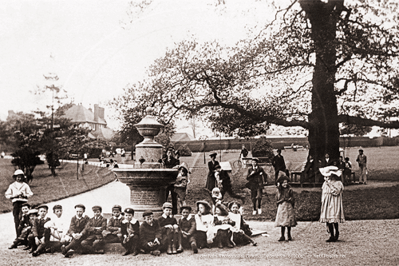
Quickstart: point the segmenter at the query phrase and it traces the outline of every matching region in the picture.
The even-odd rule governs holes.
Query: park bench
[[[297,185],[299,184],[302,188],[304,184],[305,185],[312,185],[314,186],[322,184],[322,182],[320,179],[319,182],[306,182],[301,179],[302,173],[301,171],[291,171],[290,174],[290,183],[293,185]],[[352,171],[351,174],[349,182],[352,184],[356,182],[356,176],[354,171]],[[341,181],[344,183],[343,175],[341,175]],[[317,180],[317,175],[316,178]]]

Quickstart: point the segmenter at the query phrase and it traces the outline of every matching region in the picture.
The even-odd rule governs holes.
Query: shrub
[[[177,152],[178,152],[180,156],[191,156],[192,154],[191,150],[190,149],[187,144],[185,144],[183,145],[178,147]]]
[[[266,140],[266,137],[262,137],[257,140],[253,148],[252,153],[253,157],[264,157],[265,159],[261,161],[263,162],[271,162],[272,159],[274,155],[273,152],[272,146],[270,141]]]

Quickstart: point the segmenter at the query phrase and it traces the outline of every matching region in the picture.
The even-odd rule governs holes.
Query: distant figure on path
[[[5,193],[5,197],[12,200],[13,206],[13,212],[15,228],[16,233],[18,238],[18,228],[20,220],[20,215],[22,204],[26,203],[28,200],[33,194],[28,184],[24,182],[25,179],[24,172],[19,169],[14,172],[13,177],[15,181],[10,185]]]
[[[215,174],[214,176],[216,166],[220,164],[219,163],[216,159],[217,153],[215,152],[209,155],[211,157],[211,161],[208,162],[208,167],[209,171],[207,176],[206,185],[206,189],[210,191],[208,192],[211,192],[213,188],[217,186],[216,181]]]
[[[326,242],[333,242],[337,241],[339,236],[338,223],[343,223],[345,220],[343,210],[342,194],[344,189],[344,187],[340,179],[342,172],[338,167],[334,166],[327,166],[329,167],[320,168],[320,172],[324,177],[325,181],[322,186],[321,213],[319,222],[327,224],[328,230],[331,236]],[[334,227],[335,229],[335,235],[334,232]]]
[[[281,154],[281,149],[278,149],[277,151],[277,155],[274,156],[272,160],[272,164],[274,168],[275,172],[275,183],[277,183],[277,180],[279,175],[279,171],[284,171],[282,172],[286,173],[286,167],[284,158]]]
[[[367,156],[363,154],[363,149],[359,149],[359,155],[358,155],[356,160],[358,163],[360,170],[359,183],[362,183],[366,185],[367,181]]]
[[[242,161],[242,159],[247,157],[249,152],[248,151],[245,146],[246,145],[242,145],[242,148],[239,156],[240,158],[238,159],[241,159]]]
[[[4,158],[5,156],[5,152],[3,150],[1,153],[1,158]]]

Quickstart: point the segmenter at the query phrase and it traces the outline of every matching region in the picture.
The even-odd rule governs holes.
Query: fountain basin
[[[119,168],[112,169],[117,175],[119,181],[126,184],[130,189],[130,204],[135,211],[135,217],[142,219],[141,214],[146,210],[152,210],[156,216],[162,212],[162,205],[166,200],[166,190],[167,186],[175,181],[178,173],[178,169],[148,168],[125,168],[127,169]]]

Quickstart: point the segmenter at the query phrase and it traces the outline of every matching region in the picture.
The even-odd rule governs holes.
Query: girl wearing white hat
[[[339,180],[342,173],[336,166],[327,166],[319,169],[325,180],[322,187],[322,197],[321,202],[322,202],[320,218],[320,222],[327,224],[328,230],[331,235],[327,242],[334,242],[338,240],[339,234],[338,227],[338,223],[343,223],[345,220],[343,210],[342,195],[344,188],[343,183]],[[335,234],[333,233],[335,228]]]

